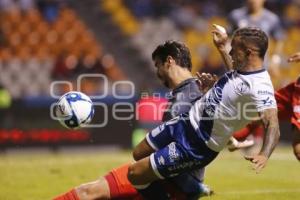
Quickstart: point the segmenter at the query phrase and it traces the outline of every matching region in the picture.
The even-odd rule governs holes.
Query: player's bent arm
[[[253,169],[258,173],[266,166],[267,162],[279,140],[280,134],[278,120],[277,113],[277,109],[275,108],[271,108],[263,111],[259,113],[260,116],[262,120],[265,130],[263,145],[258,155],[250,156],[245,156],[245,159],[251,161],[254,165],[253,164]]]
[[[226,49],[226,47],[222,47],[224,48],[218,48],[218,50],[226,67],[226,68],[228,71],[232,69],[233,68],[232,61],[231,57]]]
[[[254,142],[253,140],[247,140],[247,139],[241,142],[237,140],[233,137],[232,136],[229,140],[228,144],[227,142],[227,147],[230,152],[231,150],[231,152],[239,149],[246,148],[252,146],[253,146]]]
[[[271,155],[277,144],[279,140],[280,135],[279,124],[278,119],[277,108],[270,108],[272,109],[267,109],[260,113],[260,114],[265,131],[262,149],[261,150],[259,154],[262,155],[263,155],[269,158]]]
[[[233,67],[231,56],[230,56],[228,51],[227,50],[226,46],[228,42],[228,36],[225,28],[221,26],[214,24],[213,23],[213,28],[212,32],[213,36],[213,40],[214,44],[219,52],[222,58],[227,70],[231,70]]]

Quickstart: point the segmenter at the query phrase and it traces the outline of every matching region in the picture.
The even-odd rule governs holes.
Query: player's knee
[[[135,172],[134,174],[134,169],[133,165],[130,165],[128,168],[127,177],[129,181],[129,182],[133,184],[134,180]]]
[[[77,195],[78,195],[81,200],[92,200],[94,199],[105,200],[110,198],[109,191],[106,186],[105,188],[103,184],[100,179],[99,181],[83,184],[76,188]]]
[[[88,185],[87,184],[83,184],[81,185],[76,188],[76,192],[80,200],[81,199],[92,199],[90,198],[91,194],[91,191]]]
[[[134,165],[130,165],[128,168],[127,179],[128,177],[129,182],[133,185],[137,185],[139,184],[137,180],[137,178],[138,174],[136,169]]]

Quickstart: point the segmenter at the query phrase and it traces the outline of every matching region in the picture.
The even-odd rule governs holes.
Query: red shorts
[[[275,92],[275,97],[277,102],[278,110],[278,117],[280,121],[283,121],[290,120],[291,124],[300,129],[300,80],[299,78],[297,82],[293,82]],[[253,134],[257,136],[259,136],[263,134],[263,128],[260,123],[254,122],[245,127],[245,128],[238,131],[234,133],[234,137],[239,140],[244,140],[248,135]]]
[[[127,176],[128,168],[130,164],[128,163],[118,168],[114,169],[105,176],[106,181],[107,180],[110,190],[111,198],[113,199],[126,200],[143,200],[143,199],[136,190],[131,184],[127,178]],[[161,183],[167,193],[168,192],[170,195],[172,200],[186,200],[186,199],[185,195],[181,192],[179,191],[177,187],[171,184],[166,181],[162,181],[162,183]]]

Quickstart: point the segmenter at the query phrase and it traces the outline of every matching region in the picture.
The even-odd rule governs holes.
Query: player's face
[[[163,63],[157,56],[154,60],[154,64],[157,70],[156,72],[157,76],[162,82],[165,86],[169,88],[168,76],[168,72],[169,66],[167,65],[169,65],[167,61]]]
[[[265,0],[247,0],[247,5],[250,10],[254,11],[259,9],[263,7],[264,5]]]
[[[232,59],[233,68],[236,70],[242,69],[246,62],[247,58],[244,48],[243,49],[239,38],[233,38],[231,45],[231,51],[229,53]]]

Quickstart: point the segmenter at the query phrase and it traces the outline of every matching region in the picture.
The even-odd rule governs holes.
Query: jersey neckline
[[[251,71],[245,72],[237,70],[238,73],[244,75],[249,75],[259,73],[266,71],[265,67],[264,69],[263,67],[262,69],[254,71]]]

